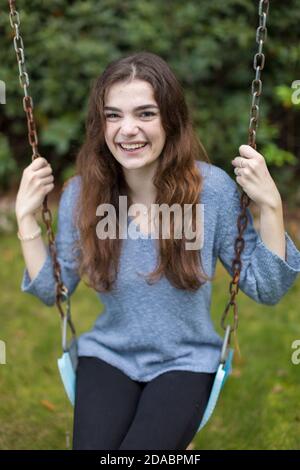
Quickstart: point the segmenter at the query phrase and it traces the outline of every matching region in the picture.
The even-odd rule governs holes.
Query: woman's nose
[[[134,133],[138,132],[138,127],[137,123],[135,119],[130,117],[128,118],[124,118],[121,128],[121,133],[125,135],[130,134],[136,134]]]

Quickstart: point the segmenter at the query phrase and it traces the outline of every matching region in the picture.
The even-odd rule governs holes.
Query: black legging
[[[207,403],[214,379],[216,373],[203,373],[177,370],[166,372],[148,382],[142,382],[134,381],[117,368],[95,357],[79,357],[76,384],[76,396],[74,414],[73,449],[116,450],[185,450],[195,436]]]

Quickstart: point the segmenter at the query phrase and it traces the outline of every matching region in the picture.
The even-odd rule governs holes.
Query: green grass
[[[300,449],[300,411],[299,407],[300,367],[291,363],[291,344],[296,339],[300,339],[299,305],[300,301],[300,278],[277,306],[259,305],[240,292],[238,296],[240,320],[238,334],[243,362],[235,366],[233,375],[228,379],[212,419],[196,437],[193,442],[195,449]],[[0,385],[1,389],[0,412],[1,427],[0,438],[0,449],[66,449],[66,431],[72,432],[72,410],[61,384],[56,361],[61,352],[59,315],[55,307],[48,308],[32,295],[21,292],[20,286],[24,268],[24,263],[19,242],[14,235],[2,235],[0,240],[2,257],[0,272],[1,298],[0,339],[6,342],[6,365],[0,365]],[[95,292],[80,283],[71,300],[73,316],[79,334],[91,327],[102,307]],[[228,297],[229,276],[219,262],[213,292],[212,313],[216,328],[220,332],[219,321]]]

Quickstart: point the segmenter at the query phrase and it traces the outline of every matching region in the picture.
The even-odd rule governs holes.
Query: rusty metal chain
[[[25,64],[25,57],[23,40],[20,34],[20,19],[18,11],[16,9],[16,4],[15,0],[8,0],[10,12],[9,15],[11,27],[14,29],[14,36],[13,41],[19,69],[19,76],[20,86],[24,89],[23,108],[27,116],[28,136],[29,143],[32,148],[32,161],[40,156],[38,149],[38,139],[33,112],[33,101],[28,92],[29,82],[29,78]],[[52,215],[47,202],[47,194],[43,200],[42,217],[46,227],[50,254],[52,259],[53,269],[56,285],[56,304],[62,319],[66,317],[73,335],[75,335],[75,328],[71,319],[70,300],[67,287],[63,283],[61,277],[61,269],[57,258],[57,254],[55,242],[55,238],[52,227]],[[67,307],[65,313],[61,301],[67,299]]]
[[[261,71],[264,67],[265,63],[265,56],[262,51],[267,35],[266,21],[269,9],[269,0],[260,0],[258,8],[259,21],[259,25],[256,32],[256,41],[258,44],[258,51],[254,56],[253,66],[256,73],[251,85],[252,102],[250,112],[250,119],[248,133],[248,143],[252,148],[256,149],[256,129],[258,124],[259,110],[259,101],[262,91]],[[250,197],[242,190],[240,201],[241,203],[241,210],[237,221],[238,235],[235,241],[235,256],[232,263],[233,276],[229,286],[230,299],[223,313],[221,320],[221,325],[225,331],[227,327],[225,321],[231,307],[233,307],[233,325],[230,329],[230,333],[235,331],[238,326],[238,307],[236,301],[236,297],[239,290],[239,283],[241,268],[242,268],[241,255],[244,248],[245,242],[243,238],[243,234],[247,226],[248,220],[246,210],[250,203]]]

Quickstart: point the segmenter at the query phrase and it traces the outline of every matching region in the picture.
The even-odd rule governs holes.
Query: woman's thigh
[[[215,376],[215,373],[203,373],[177,370],[164,373],[147,383],[141,394],[134,419],[118,450],[185,450],[196,434],[208,401]]]
[[[76,395],[74,413],[73,444],[73,449],[117,450],[128,430],[135,414],[142,387],[139,382],[135,382],[117,368],[95,357],[84,357],[79,357],[76,379]]]

